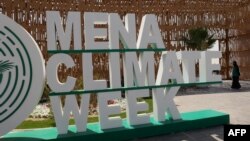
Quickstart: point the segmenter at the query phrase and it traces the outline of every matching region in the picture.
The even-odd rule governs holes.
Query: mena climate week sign
[[[128,136],[131,129],[137,132],[137,129],[144,130],[151,133],[147,135],[157,135],[153,131],[149,131],[149,126],[142,128],[137,125],[146,125],[153,124],[167,128],[166,121],[174,122],[178,121],[186,125],[185,116],[179,112],[173,100],[180,87],[197,84],[206,84],[219,83],[221,80],[221,76],[213,73],[214,70],[220,70],[220,64],[212,64],[212,58],[221,58],[221,53],[213,51],[182,51],[178,52],[170,51],[165,51],[165,47],[161,35],[155,15],[149,14],[143,16],[139,31],[139,33],[136,33],[136,20],[134,14],[126,14],[124,22],[117,13],[105,13],[85,12],[83,15],[79,12],[68,12],[67,19],[62,19],[58,11],[46,11],[47,27],[47,43],[48,51],[51,55],[47,63],[46,69],[47,83],[52,90],[50,97],[52,108],[56,123],[57,131],[55,136],[47,139],[57,138],[57,134],[67,134],[72,128],[68,126],[71,112],[75,120],[75,128],[73,132],[83,132],[82,138],[86,136],[95,138],[86,132],[93,126],[97,127],[91,131],[95,131],[104,137],[106,133],[111,133],[106,129],[116,129],[120,136],[124,130]],[[0,136],[5,134],[12,130],[19,124],[30,114],[40,98],[43,91],[45,77],[44,60],[35,41],[21,26],[5,16],[0,14],[0,60],[8,60],[14,64],[13,68],[3,74],[2,81],[0,85]],[[69,75],[65,82],[60,82],[58,78],[57,69],[62,63],[68,68],[72,68],[76,65],[73,59],[69,54],[82,54],[82,65],[84,90],[73,90],[77,79]],[[109,71],[110,87],[107,86],[107,80],[94,80],[93,75],[92,53],[107,53],[109,58]],[[87,124],[89,102],[91,93],[98,93],[99,122],[94,125]],[[127,119],[123,120],[120,116],[112,116],[121,114],[121,105],[108,105],[108,99],[121,99],[121,91],[125,91]],[[148,108],[148,104],[144,101],[138,102],[137,98],[150,97],[150,92],[152,92],[153,106],[153,111],[152,115],[144,113]],[[157,74],[154,65],[155,60],[154,55],[155,52],[162,52]],[[197,60],[199,60],[199,81],[196,83],[195,65]],[[81,95],[81,102],[79,107],[75,96],[77,94]],[[107,25],[107,28],[96,28],[97,23]],[[95,39],[102,38],[109,39],[104,43]],[[60,96],[65,95],[65,101],[63,107]],[[84,29],[80,28],[82,24],[81,17],[82,15],[84,20]],[[124,87],[121,86],[121,77],[124,76]],[[62,24],[62,20],[66,20],[65,28]],[[182,61],[182,70],[180,69],[179,62]],[[202,121],[207,117],[201,117],[198,121]],[[134,133],[134,137],[142,135]],[[73,48],[69,47],[73,41]],[[119,48],[121,41],[123,48]],[[77,137],[70,135],[70,139]],[[228,122],[228,119],[220,123]],[[122,66],[124,71],[120,72]]]

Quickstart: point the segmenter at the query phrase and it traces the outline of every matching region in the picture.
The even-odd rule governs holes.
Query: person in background
[[[233,61],[232,76],[232,84],[231,88],[234,89],[240,89],[241,87],[240,83],[239,82],[240,73],[239,68],[236,61]]]

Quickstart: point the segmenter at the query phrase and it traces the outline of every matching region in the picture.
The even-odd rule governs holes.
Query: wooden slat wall
[[[250,79],[250,75],[247,74],[247,70],[250,69],[250,62],[245,60],[249,60],[248,55],[249,50],[248,43],[250,28],[249,24],[250,10],[250,0],[187,0],[0,0],[0,11],[4,14],[10,17],[23,26],[34,38],[40,47],[45,59],[49,59],[49,54],[47,53],[46,32],[46,16],[45,11],[51,10],[60,11],[62,17],[65,18],[68,11],[80,11],[82,14],[87,11],[90,12],[100,12],[119,13],[122,17],[127,13],[135,13],[137,20],[137,31],[139,28],[142,16],[146,14],[156,14],[158,18],[158,22],[161,29],[163,39],[168,50],[182,50],[186,49],[182,41],[180,41],[181,37],[186,34],[186,31],[191,28],[198,27],[207,27],[211,33],[214,33],[216,38],[221,41],[225,40],[225,29],[229,29],[229,35],[230,39],[229,44],[231,53],[230,58],[236,59],[239,63],[243,74],[242,79]],[[96,78],[104,78],[108,79],[108,73],[107,54],[100,54],[94,56],[94,67],[97,68],[94,73]],[[63,65],[59,72],[62,75],[60,79],[64,79],[67,72],[74,76],[82,76],[81,61],[81,55],[73,56],[78,64],[73,70],[67,69],[66,71]],[[226,67],[224,62],[227,61],[222,59],[222,63],[223,67]],[[221,43],[221,49],[225,48],[225,44]],[[244,38],[240,35],[247,35]]]

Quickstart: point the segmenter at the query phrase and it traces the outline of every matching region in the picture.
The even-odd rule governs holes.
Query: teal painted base
[[[101,131],[98,123],[89,123],[87,126],[88,128],[86,132],[82,133],[76,133],[76,129],[75,126],[69,126],[69,133],[65,135],[57,135],[57,131],[56,128],[37,129],[31,130],[20,131],[12,132],[2,137],[1,140],[6,141],[19,140],[17,141],[26,140],[31,140],[35,141],[40,140],[53,140],[60,141],[58,140],[68,141],[72,141],[83,140],[88,141],[93,140],[97,141],[98,140],[116,140],[114,141],[121,140],[126,140],[145,137],[154,136],[165,134],[176,133],[178,132],[215,126],[229,124],[229,115],[227,114],[212,110],[200,110],[202,111],[197,111],[185,113],[181,113],[182,120],[175,121],[171,120],[166,116],[167,120],[163,123],[159,123],[155,122],[153,118],[150,119],[150,124],[132,127],[128,125],[126,119],[123,120],[123,128],[119,128]]]

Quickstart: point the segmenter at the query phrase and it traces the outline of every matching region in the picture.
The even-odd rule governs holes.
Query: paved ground
[[[212,85],[208,87],[203,87],[189,88],[181,89],[177,96],[176,95],[175,101],[177,105],[180,112],[185,112],[198,110],[205,109],[212,109],[227,113],[230,115],[230,124],[250,124],[250,81],[241,81],[242,88],[239,90],[232,90],[230,87],[232,81],[224,81],[223,84],[216,85]],[[175,134],[161,136],[142,139],[138,140],[139,141],[198,141],[223,141],[223,126],[219,126],[215,127],[204,129],[179,133]]]

